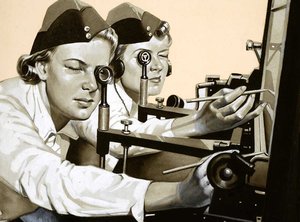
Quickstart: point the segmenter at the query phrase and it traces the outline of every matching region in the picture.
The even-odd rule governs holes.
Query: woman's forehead
[[[129,43],[127,47],[128,51],[132,51],[140,49],[146,49],[160,51],[165,50],[170,48],[171,44],[170,40],[167,35],[163,38],[159,38],[155,36],[153,36],[150,41],[138,43],[130,44]]]
[[[112,48],[111,44],[108,41],[104,40],[99,39],[89,42],[82,42],[66,44],[58,46],[53,55],[53,57],[64,60],[73,59],[75,59],[83,61],[86,63],[94,63],[100,61],[104,61],[109,60]]]

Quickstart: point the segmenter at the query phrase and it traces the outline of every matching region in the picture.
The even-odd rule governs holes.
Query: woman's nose
[[[89,72],[86,76],[86,78],[83,84],[82,85],[82,89],[87,90],[91,92],[95,91],[99,88],[98,87],[94,74],[94,72]]]
[[[155,71],[159,72],[163,69],[163,65],[160,59],[161,58],[159,58],[156,56],[152,56],[152,59],[150,65],[150,71]]]

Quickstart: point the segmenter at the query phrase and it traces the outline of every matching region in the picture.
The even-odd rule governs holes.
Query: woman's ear
[[[47,65],[45,62],[41,62],[39,61],[35,63],[35,68],[38,75],[41,80],[43,81],[47,80],[48,74],[46,69]]]

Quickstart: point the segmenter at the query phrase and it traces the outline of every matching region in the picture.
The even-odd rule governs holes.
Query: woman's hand
[[[216,93],[215,95],[223,95],[223,97],[214,101],[208,102],[199,111],[194,114],[184,117],[176,119],[173,123],[172,130],[175,136],[198,136],[203,135],[214,132],[231,129],[243,124],[256,117],[261,113],[266,105],[266,103],[262,103],[254,110],[250,112],[253,106],[255,98],[255,95],[253,94],[249,96],[242,95],[245,91],[247,87],[243,86],[235,89],[234,90],[225,88]]]
[[[152,212],[178,208],[197,208],[206,206],[210,204],[213,192],[213,188],[210,184],[207,175],[207,167],[210,161],[217,155],[221,153],[230,153],[237,150],[227,150],[229,151],[218,152],[211,155],[199,166],[189,174],[185,180],[181,182],[154,182],[149,185],[145,198],[145,212]]]
[[[202,164],[193,171],[190,174],[185,180],[181,182],[178,186],[177,192],[179,205],[181,205],[184,207],[191,208],[202,207],[207,205],[210,204],[212,195],[213,193],[213,188],[210,184],[207,175],[207,168],[209,161],[216,155],[214,154],[211,156]]]
[[[199,166],[193,171],[190,174],[185,180],[178,184],[177,194],[178,196],[178,205],[185,208],[196,208],[203,207],[210,204],[213,193],[213,188],[209,181],[207,174],[207,168],[209,163],[213,158],[221,153],[226,153],[239,152],[235,150],[224,151],[215,153],[211,155]]]

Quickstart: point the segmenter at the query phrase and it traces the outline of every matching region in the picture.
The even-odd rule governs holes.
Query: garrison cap
[[[158,18],[150,13],[141,9],[130,3],[126,2],[121,4],[109,11],[106,21],[116,32],[118,36],[118,44],[127,44],[143,42],[149,41],[152,37],[154,35],[164,34],[169,31],[169,26],[167,22],[162,21]]]
[[[85,3],[78,0],[58,0],[48,8],[44,18],[43,23],[41,28],[37,34],[31,50],[31,55],[39,51],[64,44],[79,42],[88,42],[96,35],[101,31],[110,27],[101,16],[97,12],[93,7]]]

